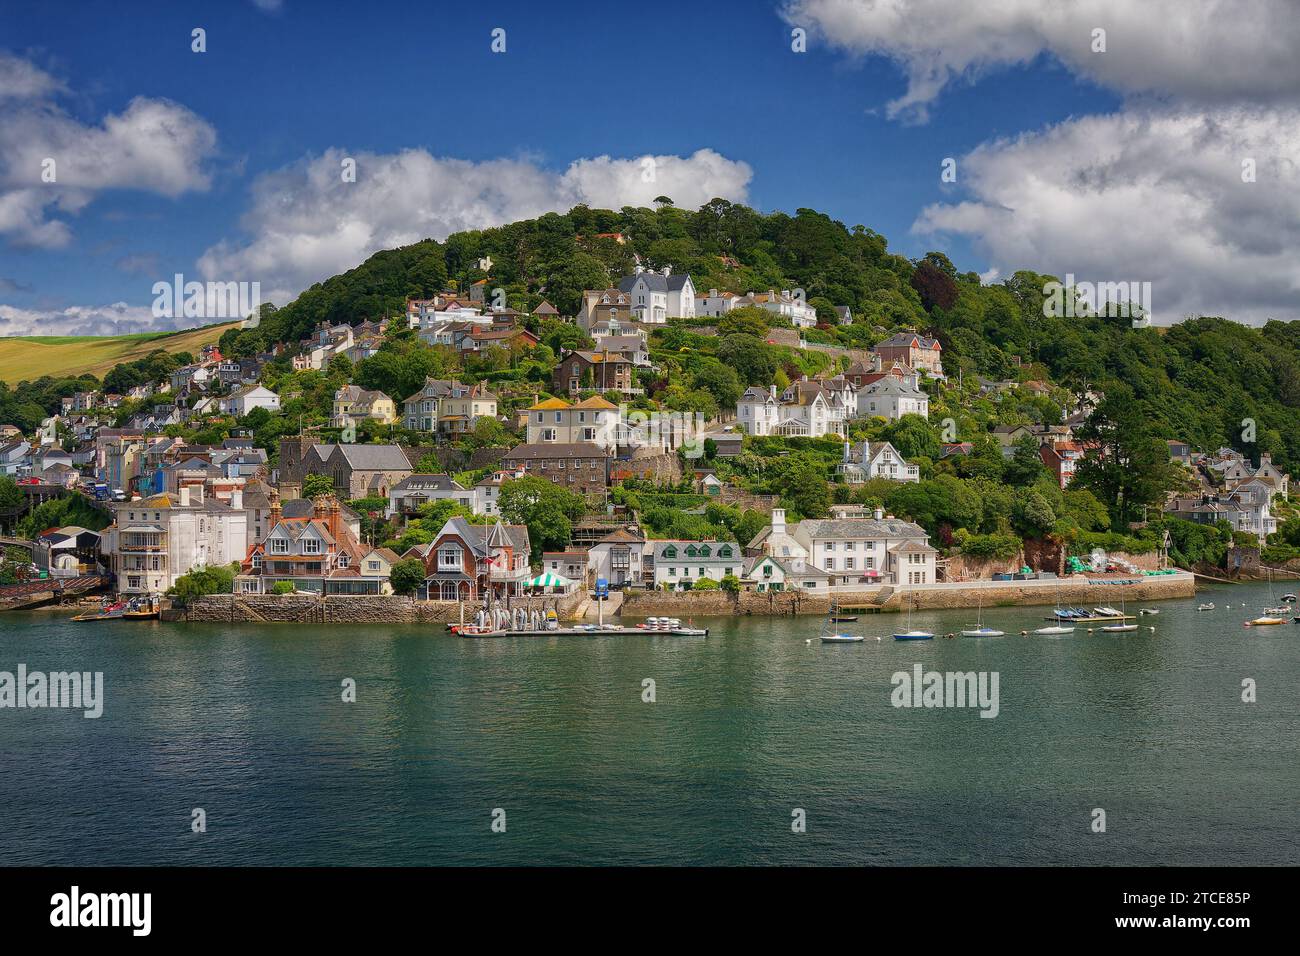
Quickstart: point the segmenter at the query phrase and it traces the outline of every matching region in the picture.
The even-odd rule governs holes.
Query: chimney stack
[[[179,488],[180,506],[183,507],[188,507],[190,504],[190,489],[188,485],[183,485]]]
[[[882,520],[884,515],[883,514],[883,508],[878,507],[873,510],[873,518],[876,520]]]
[[[771,516],[771,534],[784,534],[786,530],[785,521],[785,509],[773,509]]]
[[[281,502],[278,490],[273,488],[270,492],[270,497],[269,520],[271,527],[279,523],[282,517],[282,513]]]
[[[232,491],[230,499],[230,507],[234,510],[238,511],[243,510],[242,492],[242,488],[237,488]]]

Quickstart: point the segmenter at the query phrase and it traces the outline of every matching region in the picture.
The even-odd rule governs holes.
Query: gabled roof
[[[876,349],[882,346],[889,347],[911,347],[929,349],[939,351],[943,350],[937,338],[930,338],[913,332],[895,333],[890,338],[876,344]]]
[[[635,286],[639,280],[644,280],[648,289],[652,292],[660,292],[679,291],[683,289],[690,278],[689,273],[675,273],[666,277],[660,273],[648,271],[626,277],[620,281],[618,289],[623,292],[630,292]]]

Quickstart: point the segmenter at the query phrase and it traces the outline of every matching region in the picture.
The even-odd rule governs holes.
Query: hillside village
[[[281,311],[271,305],[196,354],[155,353],[104,375],[0,385],[0,516],[6,540],[0,587],[23,588],[40,581],[93,581],[119,595],[191,600],[205,593],[355,595],[405,594],[422,601],[463,602],[608,588],[864,594],[980,579],[1147,573],[1171,564],[1230,572],[1244,554],[1278,564],[1300,557],[1300,523],[1289,501],[1287,438],[1267,427],[1249,442],[1197,447],[1190,435],[1135,416],[1134,382],[1067,365],[1079,357],[1057,349],[1057,366],[1002,333],[974,333],[965,313],[1036,300],[1011,282],[991,290],[935,253],[913,264],[888,255],[874,235],[834,225],[834,241],[868,250],[878,289],[856,290],[808,270],[778,283],[771,247],[666,237],[638,244],[637,223],[688,221],[666,201],[657,213],[625,210],[618,229],[576,233],[545,274],[529,278],[478,233],[403,262],[404,285],[436,283],[438,288],[393,299],[389,253],[309,291]],[[313,322],[309,305],[329,293],[352,314]],[[370,292],[334,289],[341,282],[372,282]],[[1111,337],[1158,334],[1102,328]]]

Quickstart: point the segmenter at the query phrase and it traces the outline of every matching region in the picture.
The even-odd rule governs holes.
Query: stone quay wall
[[[185,608],[176,607],[163,611],[164,619],[197,622],[240,623],[383,624],[455,623],[463,619],[461,602],[417,601],[405,596],[340,595],[320,596],[304,594],[274,595],[210,595],[197,599]],[[561,618],[570,619],[587,597],[580,591],[569,595],[511,599],[512,607],[541,610],[556,609]],[[464,619],[469,622],[481,604],[464,604]]]
[[[1195,593],[1194,576],[1183,571],[1175,575],[1154,576],[1077,576],[1041,581],[992,582],[988,581],[942,584],[922,586],[813,593],[792,591],[764,593],[745,591],[735,595],[720,591],[692,592],[626,591],[620,614],[631,617],[654,616],[710,616],[828,614],[832,598],[840,608],[877,608],[882,611],[904,611],[914,599],[917,609],[971,608],[981,603],[985,606],[1054,605],[1058,599],[1064,604],[1081,606],[1116,605],[1122,600],[1132,602],[1192,597]]]

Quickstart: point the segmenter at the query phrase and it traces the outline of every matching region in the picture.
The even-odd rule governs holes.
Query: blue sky
[[[1153,256],[1172,243],[1150,227],[1151,215],[1197,221],[1205,211],[1170,205],[1188,186],[1166,196],[1139,165],[1167,152],[1174,167],[1197,119],[1232,109],[1265,166],[1274,134],[1291,120],[1288,93],[1241,80],[1252,107],[1271,96],[1266,115],[1243,118],[1232,91],[1181,88],[1177,46],[1150,46],[1159,22],[1112,25],[1114,55],[1101,73],[1074,50],[1078,24],[1033,22],[1038,12],[942,35],[953,16],[943,0],[916,0],[917,25],[882,25],[852,0],[657,2],[353,3],[233,0],[223,3],[105,3],[32,6],[7,24],[0,53],[46,78],[40,94],[10,97],[23,121],[0,124],[0,185],[28,214],[0,220],[0,334],[137,327],[154,282],[181,271],[189,278],[258,279],[274,299],[357,263],[371,247],[517,212],[594,187],[562,179],[570,164],[595,157],[719,155],[738,197],[763,210],[812,207],[877,230],[908,257],[941,247],[964,270],[1035,268],[1177,284],[1198,253],[1142,271],[1142,246],[1102,256],[1103,237],[1139,227]],[[125,171],[138,158],[130,140],[154,115],[136,116],[103,152],[120,172],[100,175],[92,155],[69,160],[61,182],[71,198],[50,203],[29,158],[56,113],[68,151],[67,129],[100,130],[142,96],[166,123],[189,126],[194,137],[167,145],[160,170]],[[368,191],[405,150],[424,151],[432,161],[332,215],[333,192],[313,193],[308,170],[324,156],[358,156]],[[1178,301],[1179,308],[1276,309],[1294,300],[1295,276],[1289,273],[1253,300],[1221,282]],[[446,158],[482,165],[511,160],[541,177],[534,186],[468,187]],[[973,38],[989,27],[1050,40],[1009,60]],[[923,110],[889,109],[937,61],[948,78],[922,96]],[[1088,192],[1087,175],[1102,163],[1108,176],[1129,176],[1137,200]],[[1029,206],[1059,201],[1068,230],[1089,237],[1074,249]],[[1141,147],[1141,156],[1086,155],[1106,138]],[[1278,240],[1259,252],[1261,270],[1276,262],[1287,226],[1264,222]],[[296,226],[282,230],[274,220],[281,193],[292,192]],[[1255,215],[1266,215],[1276,196],[1239,192]],[[808,24],[808,53],[791,52],[791,24]],[[408,200],[412,182],[441,172],[454,186],[428,185]],[[940,162],[959,157],[959,183],[940,183]],[[490,31],[505,28],[507,53],[492,54]],[[192,28],[207,32],[207,53],[190,52]],[[1095,236],[1087,202],[1110,220]],[[616,177],[591,195],[619,194]],[[1163,75],[1142,63],[1172,61]],[[32,129],[24,148],[10,141]]]

